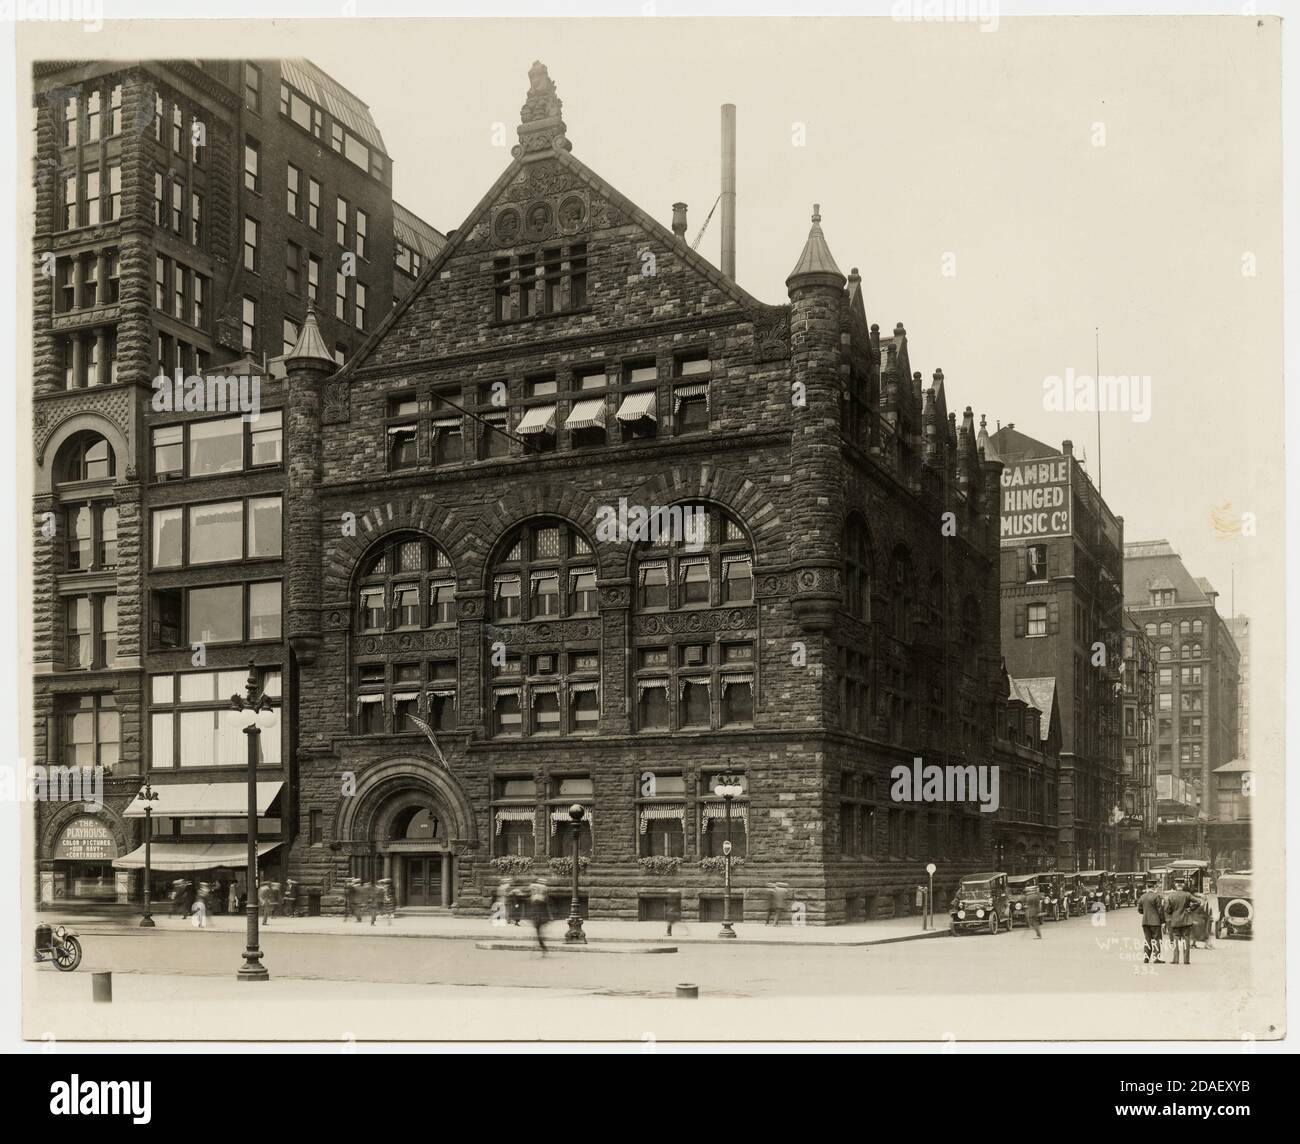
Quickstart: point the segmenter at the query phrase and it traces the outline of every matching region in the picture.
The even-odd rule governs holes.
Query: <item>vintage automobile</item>
[[[1112,904],[1111,873],[1101,870],[1080,871],[1078,877],[1084,912],[1094,912],[1099,909],[1110,909]]]
[[[1135,905],[1143,890],[1145,876],[1140,872],[1122,872],[1114,875],[1114,903],[1115,907],[1131,906]]]
[[[1037,875],[1033,874],[1009,875],[1007,882],[1007,891],[1011,906],[1010,923],[1010,928],[1014,928],[1016,924],[1028,925],[1025,910],[1025,899],[1031,888],[1037,888]],[[1042,915],[1041,894],[1040,896],[1040,919]]]
[[[985,930],[995,935],[1003,928],[1012,928],[1012,909],[1007,890],[1007,874],[998,872],[964,875],[954,894],[949,906],[951,933],[958,935],[968,930]]]
[[[1036,875],[1042,904],[1042,918],[1059,921],[1068,916],[1068,904],[1063,893],[1063,875],[1058,872],[1044,872]]]
[[[34,958],[37,963],[51,959],[58,970],[66,972],[74,971],[82,960],[82,948],[77,933],[62,925],[54,927],[42,922],[36,926],[34,949]]]
[[[1172,891],[1177,881],[1181,879],[1185,881],[1187,892],[1199,895],[1208,893],[1208,862],[1188,859],[1171,862],[1167,868],[1167,885],[1164,889]]]
[[[1217,879],[1215,937],[1219,938],[1225,933],[1229,936],[1253,937],[1253,906],[1252,871],[1225,872]]]
[[[1078,875],[1074,873],[1061,873],[1061,889],[1062,911],[1066,918],[1084,913],[1083,900]]]

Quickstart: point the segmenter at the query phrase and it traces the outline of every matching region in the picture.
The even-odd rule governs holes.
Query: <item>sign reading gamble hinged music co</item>
[[[1000,537],[1003,545],[1017,544],[1039,539],[1069,535],[1071,531],[1071,459],[1067,455],[1008,463],[1001,474],[1000,507]]]

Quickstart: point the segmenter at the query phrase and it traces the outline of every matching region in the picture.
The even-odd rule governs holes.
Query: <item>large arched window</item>
[[[905,547],[900,546],[894,551],[892,574],[891,624],[892,636],[901,641],[909,641],[912,637],[912,619],[915,597],[914,575],[910,555]]]
[[[61,447],[55,466],[55,479],[57,484],[109,479],[116,475],[115,455],[107,439],[93,431],[84,431],[74,435]]]
[[[490,690],[487,715],[489,733],[497,737],[595,734],[600,716],[600,642],[593,623],[585,636],[566,625],[551,627],[552,639],[541,629],[529,640],[526,654],[517,653],[500,641],[493,641],[489,662]],[[590,543],[580,530],[558,518],[537,518],[517,527],[506,537],[492,571],[492,617],[499,623],[545,621],[562,617],[594,617],[598,616],[597,567]]]
[[[448,557],[436,543],[418,533],[408,532],[390,536],[371,548],[363,558],[357,580],[357,632],[362,638],[355,663],[356,729],[361,734],[422,734],[416,718],[438,731],[456,728],[458,667],[454,638],[444,650],[413,650],[408,654],[394,654],[395,647],[381,639],[385,634],[430,629],[453,629],[456,623],[454,570]],[[368,636],[379,637],[375,646],[363,640]]]
[[[663,509],[647,523],[648,537],[638,546],[635,573],[637,609],[644,612],[750,604],[754,597],[752,549],[742,525],[727,513],[715,507],[692,503]]]
[[[850,517],[845,532],[845,560],[844,575],[845,607],[851,616],[870,622],[872,584],[872,564],[870,546],[866,528],[861,518],[855,514]]]
[[[589,542],[578,529],[559,519],[541,518],[519,526],[509,535],[493,568],[492,593],[492,613],[497,621],[522,621],[594,614],[598,611],[596,563]]]

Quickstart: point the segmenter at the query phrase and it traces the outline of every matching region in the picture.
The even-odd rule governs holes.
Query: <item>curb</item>
[[[678,946],[647,946],[643,948],[604,948],[594,949],[589,945],[556,943],[546,948],[546,953],[593,953],[616,954],[669,954],[678,952]],[[539,948],[534,944],[529,944],[498,942],[484,942],[480,941],[475,943],[477,949],[499,951],[515,951],[536,952]]]

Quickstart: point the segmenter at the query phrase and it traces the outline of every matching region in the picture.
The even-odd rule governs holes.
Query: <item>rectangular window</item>
[[[244,350],[251,351],[255,348],[256,338],[257,304],[255,299],[246,296],[242,298],[241,319],[241,345]]]
[[[87,170],[85,174],[86,196],[86,219],[87,225],[97,225],[101,220],[100,187],[100,173],[96,170]]]
[[[300,293],[301,281],[302,248],[292,242],[286,242],[286,289],[291,293],[296,295]]]
[[[367,248],[368,218],[367,213],[359,207],[356,212],[356,254],[363,259],[367,257]]]
[[[206,280],[202,275],[194,274],[192,280],[192,325],[201,330],[205,329],[205,297],[206,289],[205,284]]]
[[[1031,637],[1045,636],[1047,632],[1047,605],[1042,603],[1028,605],[1027,614],[1028,620],[1027,635]]]
[[[152,437],[153,472],[155,479],[165,479],[182,475],[184,470],[184,426],[177,425],[153,429]]]
[[[257,65],[245,62],[244,67],[244,105],[247,110],[261,114],[261,98],[262,82],[260,69]]]
[[[246,270],[254,271],[258,270],[258,253],[260,225],[258,221],[245,215],[243,230],[243,264]]]
[[[500,619],[518,619],[521,613],[521,585],[519,576],[498,576],[494,582],[495,615]]]
[[[194,165],[201,168],[205,162],[206,142],[206,128],[204,123],[198,116],[192,116],[190,122],[190,141],[191,159]]]
[[[681,697],[679,711],[681,727],[708,727],[710,723],[710,695],[708,682],[704,680],[685,680],[680,683]]]
[[[282,630],[281,581],[276,581],[248,584],[248,627],[250,640],[280,639]]]
[[[360,594],[360,622],[362,630],[369,631],[384,631],[386,624],[385,595],[383,588],[368,588],[362,590]]]
[[[532,577],[530,610],[531,618],[560,615],[560,593],[558,572],[547,572],[545,573],[534,573]]]
[[[65,98],[64,103],[64,123],[63,142],[65,147],[76,146],[79,140],[78,132],[79,116],[79,101],[77,96],[73,95]]]
[[[171,148],[174,153],[181,154],[184,148],[184,116],[181,107],[174,103],[172,107],[172,119]]]
[[[154,99],[153,134],[156,141],[160,143],[163,141],[164,113],[164,102],[160,93],[155,92]]]
[[[228,642],[241,642],[244,638],[243,611],[243,587],[238,585],[191,589],[188,593],[188,611],[187,642],[208,644]]]
[[[294,218],[299,218],[301,206],[300,197],[302,172],[292,164],[287,165],[287,210],[289,215]]]
[[[296,322],[286,317],[282,319],[282,353],[288,355],[297,343],[300,331]]]
[[[638,587],[639,605],[642,609],[667,607],[668,599],[667,562],[657,562],[652,564],[642,564],[639,569],[639,582]]]
[[[159,227],[164,226],[165,206],[164,180],[161,173],[155,171],[154,178],[154,224]]]
[[[76,174],[66,176],[64,180],[64,203],[62,217],[63,229],[72,229],[78,226],[78,180]]]
[[[711,596],[711,583],[709,563],[707,557],[696,560],[679,562],[680,602],[683,606],[700,605],[709,605]]]
[[[181,567],[183,559],[183,508],[154,509],[152,513],[152,533],[151,560],[153,568]]]
[[[752,725],[754,712],[752,682],[752,676],[739,676],[729,677],[725,675],[721,677],[722,697],[722,721],[724,726],[743,725]]]
[[[346,277],[341,273],[336,273],[336,283],[335,316],[337,320],[345,320],[346,312]]]
[[[109,136],[120,135],[122,128],[122,86],[120,83],[113,86],[110,93],[110,99]]]
[[[203,209],[203,196],[197,192],[191,192],[191,211],[190,223],[191,231],[191,243],[196,246],[201,246],[203,239],[204,214]]]
[[[220,473],[233,473],[243,470],[243,423],[240,417],[194,423],[189,426],[188,472],[191,477]]]
[[[243,555],[243,501],[236,501],[190,506],[188,510],[189,521],[188,528],[189,563],[193,565],[240,560]]]
[[[119,162],[108,165],[108,199],[106,219],[111,221],[121,217],[122,189],[122,177],[121,164]]]
[[[309,253],[308,260],[308,270],[307,293],[308,298],[315,302],[319,302],[320,298],[319,289],[320,284],[321,262],[318,256]]]
[[[574,309],[587,306],[587,244],[576,244],[570,249],[569,308]]]
[[[260,143],[251,137],[246,137],[244,147],[244,184],[246,189],[255,193],[260,190]]]
[[[519,736],[522,732],[522,720],[519,689],[514,688],[494,692],[492,697],[493,703],[493,733],[498,736]]]
[[[307,224],[313,231],[322,232],[321,209],[321,195],[322,191],[321,184],[313,178],[308,178],[308,207]]]
[[[354,323],[357,329],[362,331],[366,330],[366,286],[357,280],[354,289]]]
[[[335,216],[336,228],[336,242],[340,247],[347,248],[347,222],[349,205],[346,199],[340,196],[336,200],[336,212]]]
[[[261,412],[257,418],[249,422],[250,438],[250,467],[260,467],[280,464],[282,459],[282,410],[267,410]]]

